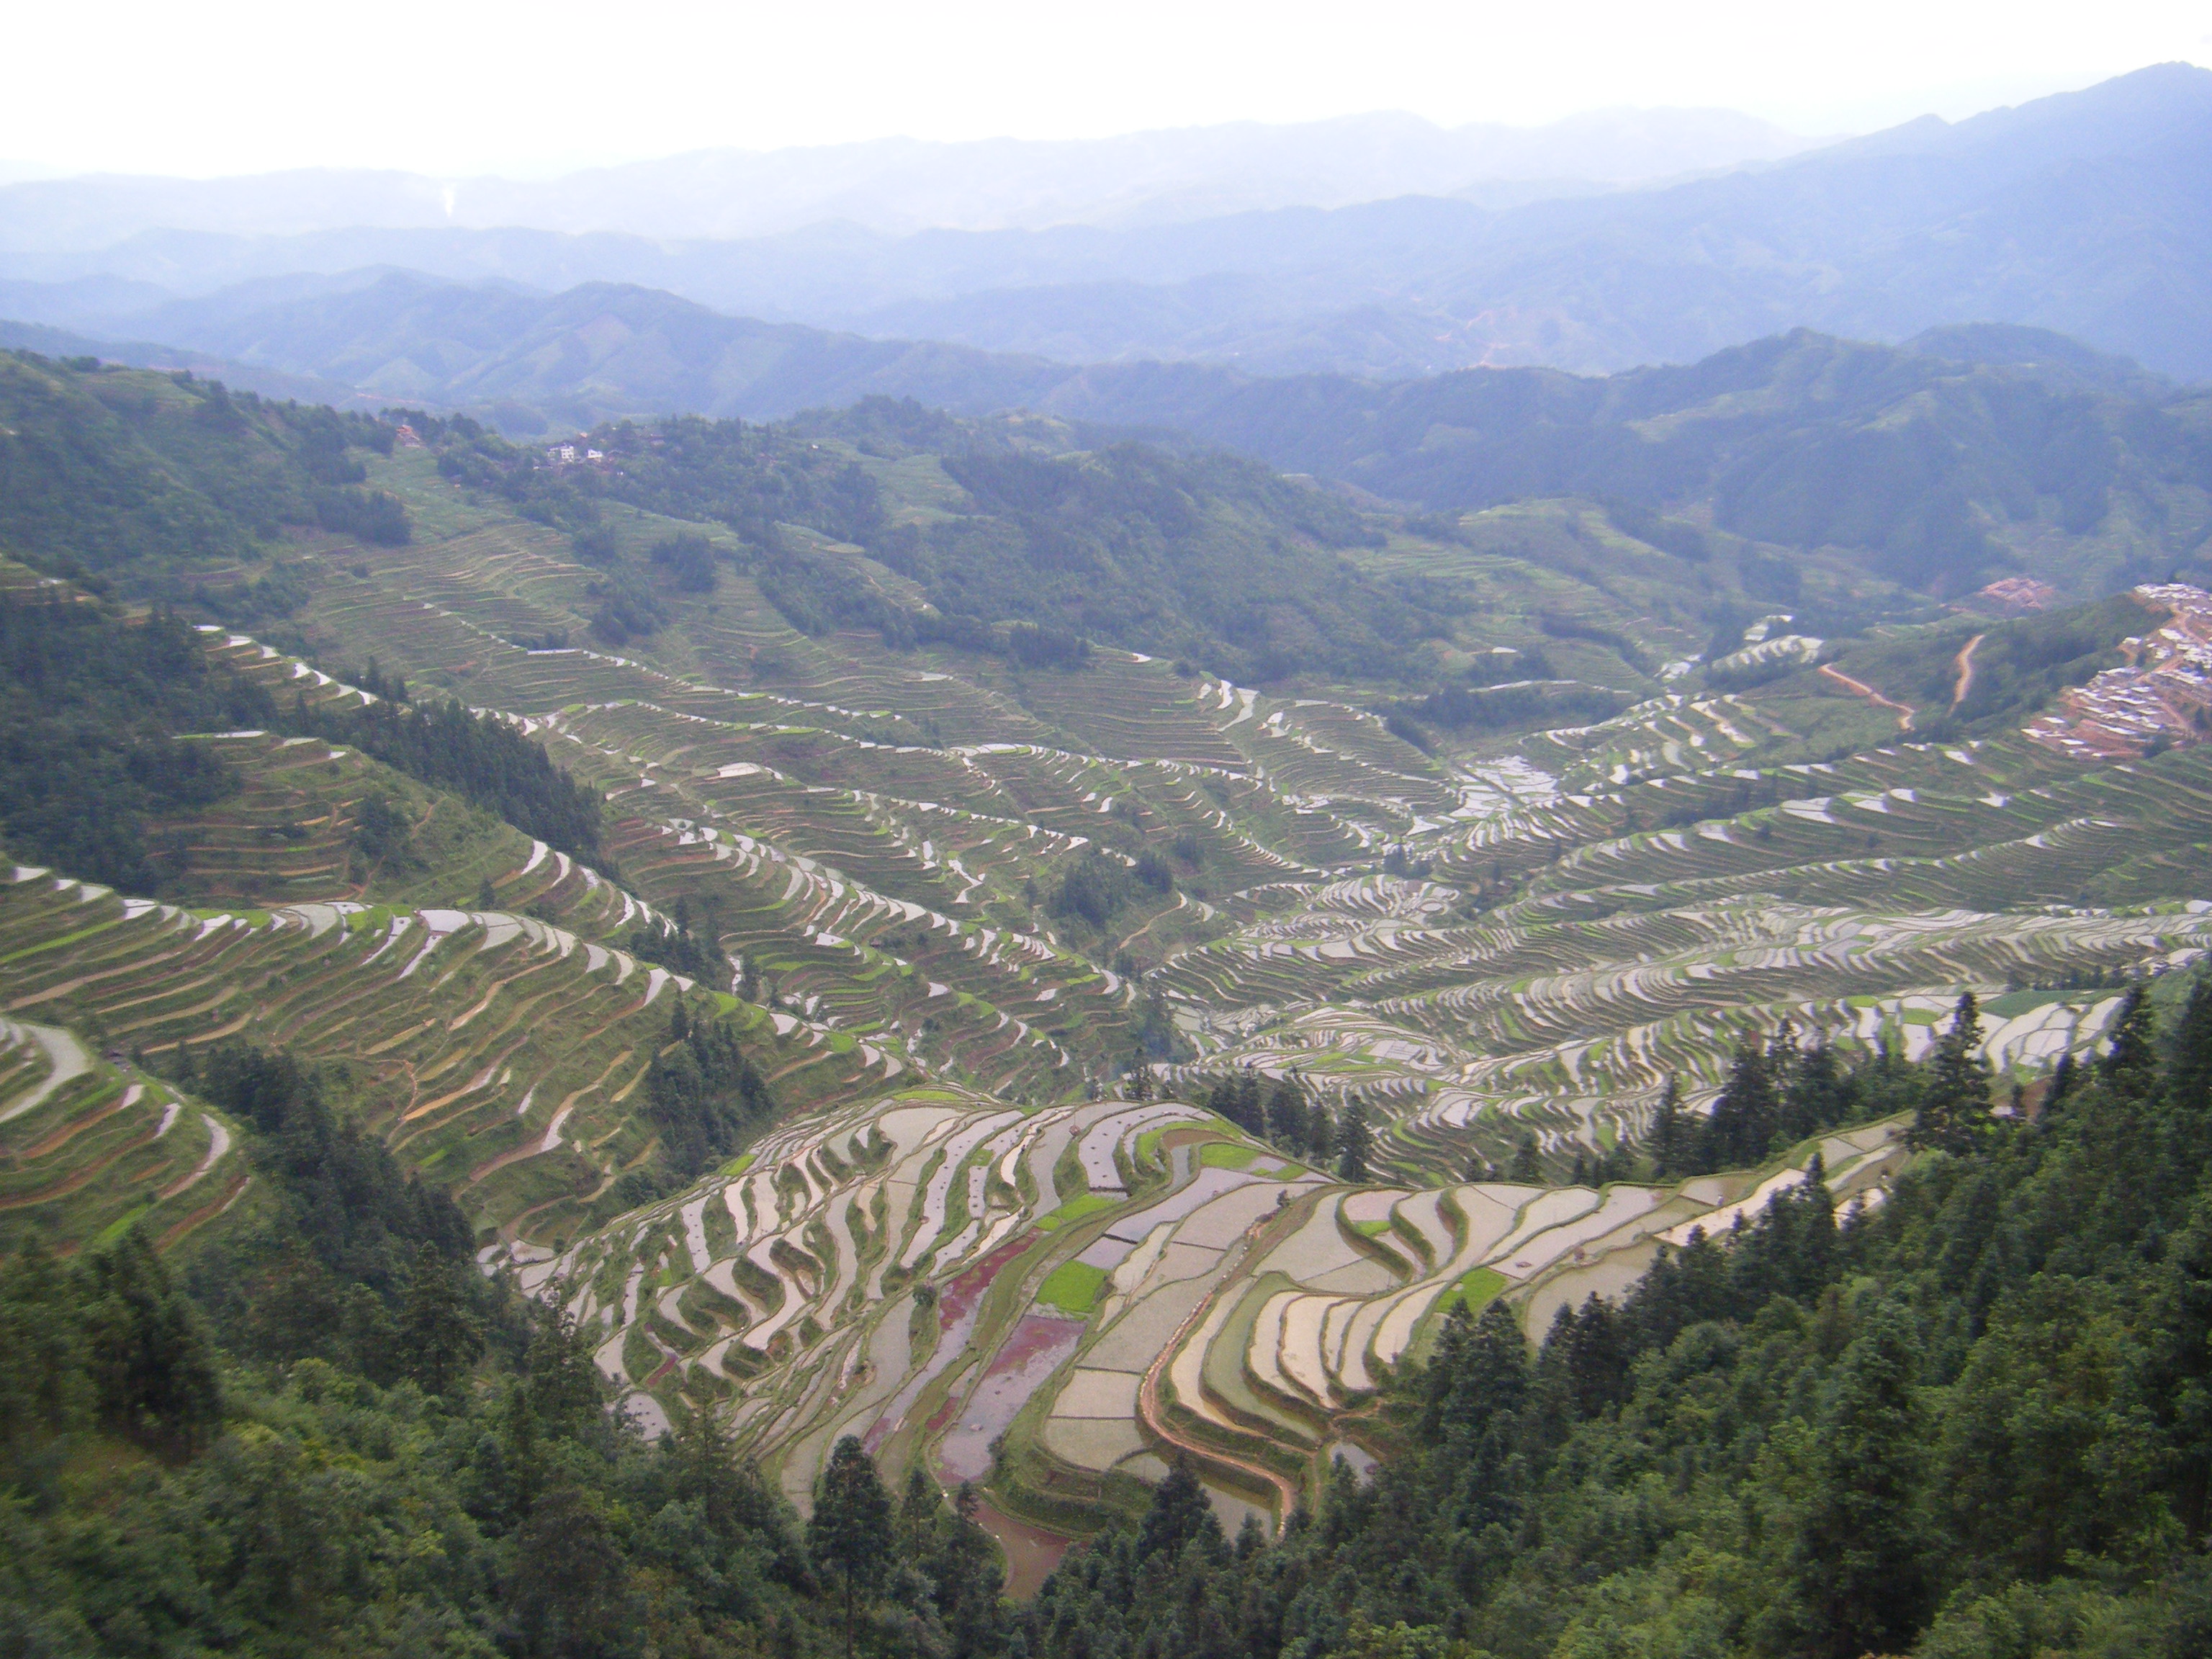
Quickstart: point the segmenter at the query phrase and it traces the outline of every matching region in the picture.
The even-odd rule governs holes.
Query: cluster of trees
[[[1346,1103],[1340,1117],[1332,1113],[1326,1101],[1310,1098],[1297,1076],[1289,1073],[1270,1082],[1249,1066],[1217,1080],[1202,1096],[1208,1109],[1250,1133],[1263,1137],[1290,1156],[1322,1169],[1333,1164],[1340,1179],[1356,1182],[1368,1179],[1372,1152],[1372,1131],[1365,1100],[1355,1094]]]
[[[1514,730],[1538,725],[1553,726],[1599,722],[1621,712],[1632,700],[1626,696],[1577,682],[1534,681],[1488,686],[1450,684],[1423,696],[1397,703],[1389,712],[1388,719],[1434,726],[1457,732]],[[1425,740],[1415,746],[1429,748]]]
[[[746,1138],[775,1120],[780,1109],[772,1089],[749,1058],[733,1021],[692,1011],[678,998],[672,1010],[669,1034],[672,1048],[655,1060],[647,1080],[646,1111],[660,1139],[660,1157],[668,1176],[662,1190],[678,1188],[714,1163],[733,1154]],[[653,1194],[635,1199],[625,1194],[630,1203],[647,1201]]]
[[[404,680],[368,662],[356,678],[380,700],[352,712],[313,709],[300,697],[286,710],[264,690],[208,659],[197,631],[165,608],[135,620],[114,606],[30,592],[0,595],[0,834],[14,854],[137,893],[161,894],[186,872],[183,845],[169,846],[153,827],[160,819],[205,808],[236,790],[236,774],[204,745],[178,739],[184,733],[276,727],[342,741],[425,783],[453,791],[542,841],[602,868],[600,798],[553,763],[542,745],[490,714],[476,715],[450,699],[416,707]],[[410,858],[410,826],[403,807],[374,794],[362,802],[355,840],[366,856],[401,866]]]
[[[295,605],[302,591],[265,573],[240,578],[236,572],[258,564],[285,526],[318,526],[391,544],[410,534],[400,503],[385,493],[359,489],[366,472],[353,452],[390,453],[393,428],[368,416],[268,401],[199,377],[48,360],[27,352],[0,352],[0,545],[53,574],[118,579],[134,597],[204,603],[234,621]]]
[[[412,540],[411,523],[400,500],[387,491],[344,488],[324,488],[314,490],[312,498],[316,523],[324,529],[381,546],[403,546]]]
[[[164,609],[136,622],[112,606],[33,592],[0,594],[0,835],[15,856],[138,893],[157,893],[180,872],[174,857],[148,843],[149,821],[204,807],[235,790],[236,775],[203,745],[175,740],[179,733],[265,726],[274,722],[275,707],[267,694],[207,660],[196,630]]]
[[[600,798],[553,763],[542,745],[490,714],[473,714],[454,700],[411,705],[405,681],[368,662],[358,678],[380,700],[350,712],[309,708],[301,696],[285,710],[265,691],[208,659],[197,631],[165,608],[135,620],[115,606],[33,591],[0,595],[0,833],[14,854],[137,893],[158,894],[185,873],[183,848],[158,845],[151,823],[208,806],[236,789],[236,774],[204,745],[177,740],[184,733],[276,727],[345,743],[425,783],[454,791],[533,836],[603,869]],[[408,858],[410,829],[401,808],[374,796],[363,802],[356,841],[372,859]]]
[[[1121,910],[1172,896],[1176,880],[1171,865],[1155,852],[1145,851],[1130,864],[1093,849],[1066,865],[1044,904],[1048,914],[1063,921],[1079,921],[1102,934],[1110,930]]]
[[[227,1345],[285,1363],[309,1357],[345,1367],[386,1385],[409,1376],[431,1388],[477,1354],[500,1298],[472,1268],[473,1231],[452,1198],[403,1171],[383,1141],[361,1123],[346,1072],[304,1065],[289,1053],[229,1040],[201,1056],[180,1049],[169,1066],[177,1082],[223,1108],[249,1130],[245,1149],[268,1193],[249,1224],[195,1252],[185,1273],[192,1300]]]
[[[1926,1069],[1909,1064],[1886,1046],[1846,1063],[1819,1034],[1807,1043],[1786,1020],[1768,1037],[1747,1033],[1736,1048],[1727,1083],[1710,1113],[1701,1117],[1683,1111],[1678,1083],[1671,1079],[1646,1139],[1656,1181],[1755,1165],[1824,1130],[1917,1109],[1929,1082]],[[1978,1008],[1970,993],[1962,999],[1950,1032],[1939,1046],[1940,1053],[1970,1061],[1979,1039]],[[1986,1093],[1987,1073],[1978,1074]]]
[[[642,921],[630,931],[624,942],[632,953],[641,959],[659,964],[718,990],[728,988],[732,976],[732,964],[717,940],[714,918],[720,913],[718,902],[703,906],[708,916],[702,933],[692,927],[692,906],[688,897],[678,897],[670,920]]]
[[[715,585],[717,553],[714,545],[703,536],[686,532],[660,538],[648,549],[649,562],[664,571],[678,591],[695,594],[711,593]]]
[[[181,1276],[137,1231],[64,1267],[34,1249],[0,1269],[0,1648],[42,1659],[246,1652],[283,1654],[402,1652],[456,1659],[600,1659],[867,1651],[975,1659],[1007,1651],[996,1557],[965,1493],[953,1504],[918,1477],[895,1510],[848,1451],[831,1470],[808,1528],[707,1419],[687,1417],[654,1444],[609,1411],[590,1334],[472,1272],[464,1228],[457,1256],[434,1201],[400,1185],[325,1103],[337,1081],[272,1053],[230,1048],[194,1069],[193,1081],[241,1113],[258,1174],[245,1228],[228,1225],[219,1246],[188,1246]],[[370,1304],[386,1324],[374,1343],[334,1340]],[[287,1279],[319,1273],[325,1331]]]
[[[598,793],[553,763],[543,745],[492,714],[474,714],[455,699],[441,699],[420,704],[406,702],[404,682],[379,677],[381,700],[351,711],[311,709],[301,697],[285,720],[294,728],[352,745],[384,763],[434,787],[452,790],[545,843],[604,870],[607,867],[601,848],[602,804]]]
[[[1563,1309],[1535,1350],[1502,1304],[1454,1310],[1431,1360],[1395,1377],[1387,1413],[1395,1448],[1364,1483],[1341,1462],[1317,1505],[1295,1513],[1281,1540],[1225,1537],[1200,1504],[1164,1485],[1144,1526],[1120,1528],[1066,1561],[1034,1603],[1029,1650],[1061,1659],[1230,1655],[1493,1659],[1684,1659],[1726,1655],[1828,1659],[1911,1653],[1927,1659],[2179,1659],[2212,1650],[2212,1426],[2202,1407],[2212,1376],[2212,991],[2201,984],[2164,1044],[2141,995],[2131,996],[2106,1056],[2056,1081],[2039,1115],[1973,1116],[1972,1133],[1915,1163],[1879,1207],[1838,1212],[1816,1167],[1751,1223],[1664,1255],[1620,1301]],[[1940,1097],[1940,1059],[1924,1069],[1917,1094]]]

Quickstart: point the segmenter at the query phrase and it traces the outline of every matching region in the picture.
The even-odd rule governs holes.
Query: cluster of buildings
[[[2140,586],[2132,593],[2148,606],[2168,612],[2166,622],[2148,634],[2122,641],[2128,664],[2100,673],[2085,684],[2062,693],[2057,710],[2037,718],[2025,730],[2033,740],[2077,759],[2100,760],[2141,756],[2161,749],[2212,738],[2212,595],[2191,585],[2172,583]]]

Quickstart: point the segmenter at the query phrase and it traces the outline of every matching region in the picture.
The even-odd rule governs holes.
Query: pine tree
[[[2047,1116],[2057,1111],[2072,1091],[2076,1080],[2077,1068],[2074,1055],[2069,1050],[2061,1055],[2052,1072],[2042,1104],[2042,1113]]]
[[[1337,1125],[1326,1103],[1316,1101],[1310,1108],[1307,1121],[1307,1136],[1304,1151],[1307,1160],[1317,1167],[1324,1165],[1337,1150]]]
[[[419,1246],[409,1275],[399,1319],[398,1346],[403,1365],[426,1393],[443,1395],[483,1351],[483,1334],[460,1288],[457,1270],[427,1240]]]
[[[531,1410],[550,1433],[580,1434],[598,1419],[605,1402],[605,1383],[593,1357],[593,1336],[556,1305],[535,1313],[537,1328],[524,1357],[524,1388]]]
[[[2212,1108],[2212,975],[2199,974],[2192,987],[2175,1033],[2174,1052],[2168,1075],[2168,1090],[2175,1104],[2186,1116],[2201,1116]]]
[[[1279,1146],[1295,1155],[1305,1146],[1308,1139],[1307,1107],[1303,1091],[1294,1079],[1286,1075],[1275,1083],[1267,1103],[1267,1134]]]
[[[2157,1087],[2158,1065],[2154,1018],[2143,988],[2138,985],[2127,991],[2115,1021],[2100,1071],[2109,1086],[2123,1096],[2137,1100],[2147,1098]]]
[[[1654,1163],[1653,1177],[1656,1182],[1668,1179],[1679,1173],[1688,1140],[1681,1112],[1681,1096],[1678,1075],[1670,1073],[1653,1122],[1650,1137]]]
[[[0,1270],[0,1452],[21,1457],[49,1437],[76,1426],[88,1407],[84,1345],[77,1299],[66,1272],[33,1237],[26,1241],[19,1255]]]
[[[1179,1455],[1172,1470],[1155,1492],[1152,1504],[1139,1528],[1133,1553],[1139,1562],[1164,1554],[1172,1561],[1192,1540],[1210,1536],[1218,1542],[1221,1531],[1204,1489],[1184,1458]]]
[[[1507,1179],[1512,1182],[1522,1184],[1541,1184],[1544,1180],[1543,1168],[1536,1139],[1533,1133],[1523,1133],[1509,1166]]]
[[[148,1444],[174,1451],[190,1450],[204,1439],[222,1416],[222,1401],[214,1353],[192,1306],[172,1279],[142,1229],[135,1225],[113,1247],[91,1258],[85,1290],[84,1339],[99,1413],[112,1428]]]
[[[1848,1103],[1835,1054],[1824,1038],[1791,1054],[1786,1075],[1782,1079],[1781,1139],[1793,1144],[1840,1122],[1847,1112]]]
[[[607,1518],[599,1493],[563,1483],[539,1495],[515,1539],[514,1571],[507,1591],[526,1643],[524,1650],[533,1654],[578,1656],[615,1652],[614,1639],[623,1613],[629,1575],[626,1557]]]
[[[1805,1620],[1806,1651],[1835,1659],[1857,1659],[1862,1654],[1900,1652],[1911,1645],[1927,1605],[1927,1544],[1917,1519],[1917,1479],[1925,1451],[1911,1388],[1915,1366],[1911,1330],[1897,1312],[1879,1308],[1839,1360],[1834,1398],[1824,1418],[1821,1454],[1813,1490],[1807,1501],[1793,1558],[1793,1574]]]
[[[1337,1154],[1336,1173],[1339,1179],[1348,1182],[1363,1182],[1368,1178],[1371,1138],[1364,1098],[1356,1094],[1347,1102],[1335,1133]]]
[[[1253,1069],[1248,1066],[1239,1072],[1235,1079],[1237,1101],[1237,1121],[1253,1133],[1265,1134],[1269,1131],[1266,1109],[1258,1077]]]
[[[911,1559],[923,1555],[931,1545],[931,1529],[945,1510],[942,1491],[918,1463],[909,1470],[906,1488],[899,1506],[898,1531],[902,1547]]]
[[[1704,1125],[1694,1173],[1757,1164],[1767,1156],[1778,1127],[1778,1109],[1770,1062],[1764,1046],[1747,1036],[1736,1048],[1729,1081]]]
[[[1914,1146],[1959,1154],[1972,1150],[1990,1126],[1990,1069],[1978,1053],[1981,1040],[1978,1006],[1972,991],[1961,994],[1948,1030],[1938,1039],[1910,1139]]]
[[[891,1503],[859,1437],[849,1434],[840,1437],[817,1485],[814,1512],[806,1529],[807,1549],[818,1568],[836,1577],[843,1591],[847,1659],[854,1652],[858,1603],[863,1593],[872,1592],[884,1581],[890,1563]]]

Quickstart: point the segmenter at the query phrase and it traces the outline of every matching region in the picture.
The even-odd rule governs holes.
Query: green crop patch
[[[1455,1307],[1464,1307],[1470,1315],[1479,1312],[1506,1288],[1509,1283],[1501,1273],[1487,1267],[1478,1267],[1466,1273],[1437,1304],[1438,1313],[1446,1313]]]
[[[1206,1142],[1200,1150],[1200,1164],[1202,1167],[1236,1170],[1249,1169],[1261,1154],[1261,1149],[1249,1145],[1220,1140]]]
[[[1110,1277],[1104,1269],[1078,1261],[1064,1262],[1045,1279],[1037,1293],[1038,1301],[1073,1315],[1085,1315],[1095,1305]]]
[[[1036,1219],[1036,1225],[1041,1230],[1049,1232],[1058,1231],[1089,1217],[1115,1207],[1120,1200],[1097,1194],[1084,1194]]]

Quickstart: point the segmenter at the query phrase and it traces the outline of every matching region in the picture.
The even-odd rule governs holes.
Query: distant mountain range
[[[1400,112],[1294,124],[1237,123],[1078,141],[936,143],[902,138],[762,152],[717,149],[580,172],[551,180],[443,179],[395,172],[321,169],[203,180],[112,175],[30,181],[0,189],[0,249],[79,252],[160,228],[245,236],[285,236],[348,228],[527,228],[683,240],[769,236],[835,220],[891,235],[932,228],[988,230],[1073,224],[1156,224],[1289,206],[1333,207],[1408,194],[1459,196],[1495,205],[1595,191],[1782,159],[1820,143],[1733,111],[1708,109],[1595,110],[1534,129],[1480,124],[1449,129]]]
[[[0,188],[0,314],[97,334],[161,338],[149,320],[167,301],[240,283],[403,268],[441,280],[562,292],[601,281],[663,289],[723,313],[1080,362],[1196,359],[1269,374],[1328,371],[1400,378],[1481,364],[1544,364],[1587,373],[1682,361],[1797,326],[1893,342],[1952,322],[1989,320],[2050,328],[2183,379],[2212,378],[2212,71],[2172,64],[1953,125],[1931,118],[1771,163],[1673,185],[1493,205],[1433,193],[1146,222],[890,233],[846,221],[740,240],[403,222],[322,174],[292,178],[293,217],[272,207],[257,220],[174,208],[171,181],[51,181]],[[690,191],[701,208],[750,196],[698,161]],[[657,176],[677,198],[682,167]],[[246,185],[218,180],[207,202]]]
[[[764,419],[881,395],[972,416],[1022,408],[1082,423],[1233,449],[1415,508],[1450,514],[1531,498],[1585,496],[1676,516],[1686,546],[1713,532],[1778,547],[1838,550],[1884,579],[1957,595],[1997,574],[2024,568],[2070,592],[2098,592],[2201,559],[2212,544],[2212,391],[2193,391],[2054,333],[2007,325],[1953,325],[1893,348],[1800,331],[1718,352],[1696,364],[1586,378],[1541,368],[1474,369],[1399,381],[1329,374],[1267,378],[1203,362],[1073,365],[930,341],[892,341],[727,318],[658,291],[600,284],[550,297],[390,274],[288,295],[250,289],[166,306],[142,320],[176,347],[172,362],[219,377],[239,361],[271,396],[328,386],[357,388],[349,402],[471,409],[518,435],[578,429],[620,416],[684,412]],[[0,325],[0,338],[54,352],[84,347],[82,335],[25,339],[21,325]],[[163,360],[141,346],[102,353],[138,363]]]

